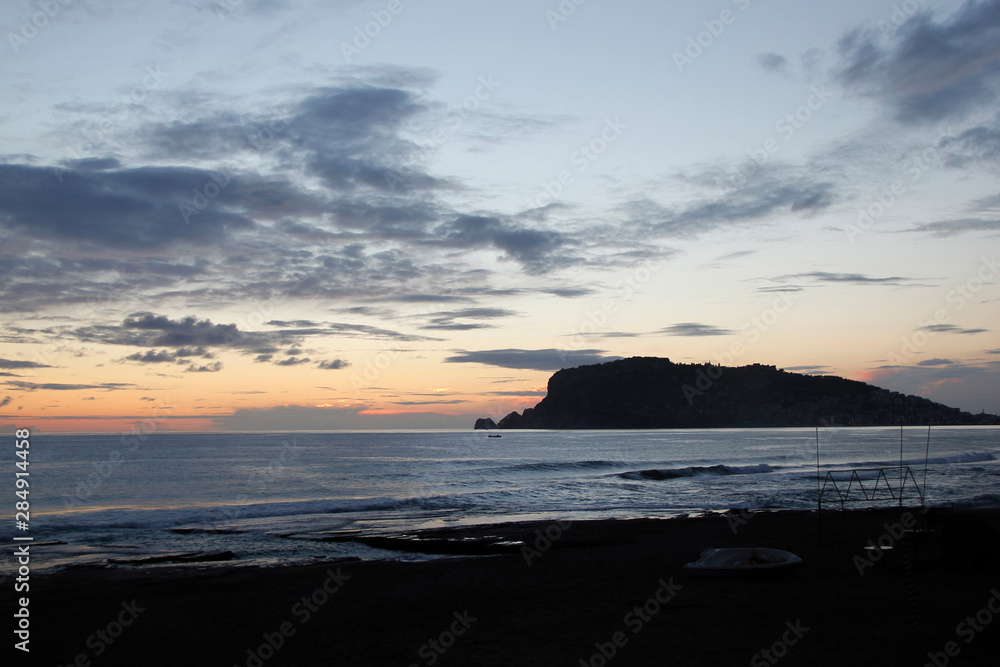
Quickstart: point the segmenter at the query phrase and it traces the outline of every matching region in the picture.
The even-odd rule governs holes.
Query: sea
[[[906,506],[1000,507],[1000,427],[830,428],[812,429],[397,431],[262,433],[32,434],[30,448],[30,520],[24,531],[15,526],[12,488],[10,518],[0,530],[0,540],[13,545],[15,536],[31,538],[34,573],[78,567],[160,567],[149,560],[185,554],[233,552],[233,563],[266,567],[339,558],[417,560],[428,555],[377,549],[352,541],[327,541],[330,536],[398,535],[420,529],[531,520],[572,520],[684,516],[718,512],[814,509],[821,491],[825,510],[843,507],[894,506],[901,490]],[[0,578],[12,577],[18,568],[12,549],[5,549]]]

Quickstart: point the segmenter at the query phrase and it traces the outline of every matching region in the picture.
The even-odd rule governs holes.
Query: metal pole
[[[924,508],[925,504],[927,470],[929,454],[931,424],[928,424],[927,440],[925,454],[925,463],[923,477],[923,484],[921,492],[921,507]]]
[[[899,470],[900,480],[900,488],[899,505],[901,509],[903,505],[903,487],[905,480],[904,475],[903,460],[903,424],[901,421],[900,426],[900,466]]]
[[[822,493],[820,477],[820,457],[819,440],[818,425],[815,430],[816,448],[816,468],[817,490],[817,518],[818,540],[818,544],[822,544],[822,506],[821,497]]]

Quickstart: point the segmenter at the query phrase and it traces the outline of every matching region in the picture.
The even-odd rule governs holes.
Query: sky
[[[0,427],[72,432],[409,428],[470,428],[476,417],[499,417],[538,403],[554,370],[633,356],[667,357],[677,363],[764,364],[795,372],[839,375],[975,412],[1000,413],[1000,0],[806,3],[789,0],[718,0],[690,3],[643,0],[377,0],[373,2],[290,0],[16,0],[0,7]]]

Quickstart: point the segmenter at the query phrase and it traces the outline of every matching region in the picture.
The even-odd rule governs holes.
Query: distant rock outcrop
[[[676,364],[665,358],[637,357],[558,371],[549,379],[547,396],[533,408],[507,415],[495,426],[502,429],[580,429],[779,427],[833,425],[978,424],[996,422],[996,416],[974,415],[916,396],[911,396],[836,376],[814,376],[792,373],[759,364],[740,367],[726,367],[708,364]]]
[[[506,416],[498,423],[497,428],[504,428],[513,429],[522,428],[534,428],[531,426],[526,426],[525,423],[532,418],[533,410],[532,408],[528,408],[521,414],[515,411]]]
[[[484,430],[493,429],[497,428],[497,424],[490,418],[481,418],[476,420],[475,424],[474,429],[479,430]]]

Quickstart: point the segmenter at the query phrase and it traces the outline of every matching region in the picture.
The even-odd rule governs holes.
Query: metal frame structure
[[[904,427],[900,422],[900,446],[898,466],[836,470],[827,470],[825,477],[821,477],[821,469],[819,427],[816,428],[816,474],[817,496],[817,535],[819,544],[823,544],[823,507],[824,495],[831,486],[843,512],[846,502],[875,502],[882,500],[878,496],[882,482],[889,495],[889,499],[898,501],[899,507],[903,508],[907,479],[911,480],[920,502],[921,509],[925,507],[925,497],[930,444],[930,428],[928,424],[923,473],[923,486],[917,483],[915,476],[910,466],[904,465],[904,451],[903,447]],[[846,489],[842,489],[834,475],[841,475],[849,473]],[[885,471],[892,471],[893,478],[898,478],[898,494]],[[874,479],[863,480],[859,473],[870,473],[875,472]],[[851,494],[855,489],[855,483],[862,497],[858,497],[857,491],[852,499]],[[864,483],[874,481],[874,486],[866,487]]]
[[[924,506],[924,489],[918,484],[910,467],[901,465],[876,468],[868,468],[845,470],[828,470],[819,493],[818,502],[820,511],[822,510],[823,498],[829,486],[834,490],[843,510],[846,502],[873,502],[879,500],[878,495],[881,485],[885,488],[892,500],[898,500],[899,506],[903,506],[907,479],[911,480],[922,507]],[[834,473],[839,474],[850,473],[846,489],[842,490],[838,484],[838,480],[834,477]],[[886,471],[897,471],[899,480],[898,493],[889,480]],[[876,472],[874,480],[870,479],[863,480],[858,473]],[[849,497],[856,485],[864,497]],[[864,483],[874,481],[874,487],[866,488]]]

